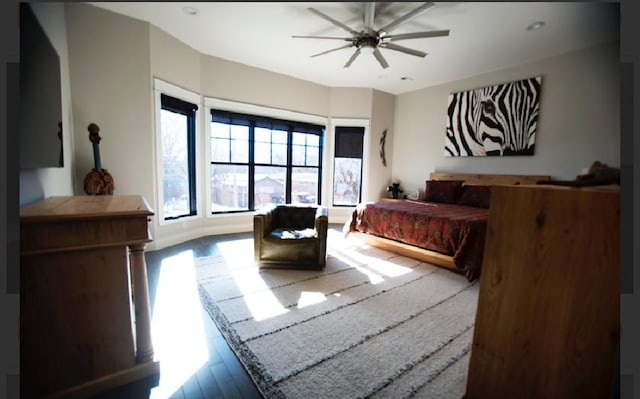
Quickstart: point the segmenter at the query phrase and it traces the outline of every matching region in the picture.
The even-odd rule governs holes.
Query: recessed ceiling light
[[[530,31],[538,30],[539,29],[545,26],[545,23],[542,21],[538,21],[529,25],[526,29]]]
[[[189,15],[196,15],[200,12],[199,11],[198,9],[193,7],[186,6],[182,8],[183,12]]]

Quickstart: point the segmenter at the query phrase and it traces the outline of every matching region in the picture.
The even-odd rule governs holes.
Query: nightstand
[[[396,198],[398,199],[386,197],[382,197],[381,199],[380,197],[380,202],[391,202],[406,201],[406,199],[404,198]]]

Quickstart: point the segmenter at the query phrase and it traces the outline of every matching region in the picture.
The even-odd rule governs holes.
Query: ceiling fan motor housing
[[[365,33],[354,36],[353,44],[358,48],[367,47],[375,48],[379,45],[381,41],[377,34],[373,33]]]

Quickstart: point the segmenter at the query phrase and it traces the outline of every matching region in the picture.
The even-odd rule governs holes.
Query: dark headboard
[[[547,175],[519,175],[497,174],[472,174],[456,173],[432,172],[429,177],[430,180],[463,180],[466,184],[489,185],[495,185],[504,184],[508,185],[517,184],[535,184],[539,181],[546,181],[551,180],[551,177]]]

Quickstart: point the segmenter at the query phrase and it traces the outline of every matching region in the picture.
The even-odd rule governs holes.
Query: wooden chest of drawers
[[[22,207],[20,211],[21,227],[21,288],[20,319],[21,349],[21,396],[26,398],[50,396],[69,397],[89,397],[99,392],[159,373],[159,364],[154,361],[150,330],[149,300],[144,259],[144,247],[151,239],[148,229],[148,220],[154,214],[142,196],[70,196],[66,197],[53,197]]]

